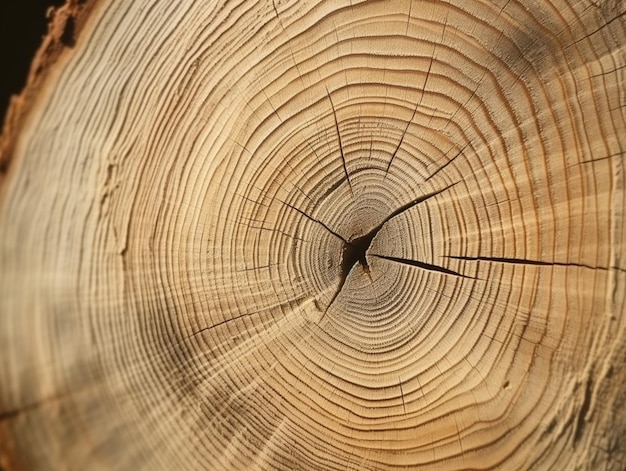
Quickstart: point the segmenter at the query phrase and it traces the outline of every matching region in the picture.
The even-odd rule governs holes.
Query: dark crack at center
[[[341,277],[347,277],[353,266],[358,262],[360,263],[364,270],[368,271],[369,268],[366,257],[366,253],[370,246],[373,239],[382,226],[381,225],[366,235],[345,243],[342,260],[342,270]]]
[[[388,221],[402,213],[427,200],[445,191],[456,184],[453,184],[435,192],[424,195],[400,207],[388,215],[380,224],[365,235],[348,241],[319,221],[315,221],[322,225],[330,232],[342,240],[344,244],[342,253],[341,272],[338,286],[331,300],[326,309],[325,313],[330,309],[342,290],[352,269],[357,262],[360,263],[364,271],[369,275],[370,271],[366,255],[373,239]],[[421,268],[432,269],[434,266],[418,263],[410,263]],[[457,273],[437,267],[433,268],[440,268],[436,271],[452,274]],[[399,262],[404,260],[385,257],[380,257]],[[311,218],[303,213],[306,217]]]
[[[300,209],[286,202],[281,202],[311,221],[318,224],[331,234],[341,240],[343,244],[340,279],[336,290],[325,310],[324,315],[331,307],[341,292],[353,267],[358,262],[372,280],[366,254],[374,238],[387,222],[397,216],[453,187],[456,182],[446,187],[434,192],[423,195],[401,206],[384,218],[379,225],[366,234],[349,241],[340,234],[332,229],[325,223],[309,215]],[[372,256],[394,262],[416,267],[430,271],[467,278],[471,278],[443,267],[418,261],[377,254],[369,254]]]
[[[341,272],[339,285],[326,310],[327,311],[334,302],[343,288],[350,272],[356,263],[360,263],[364,271],[369,274],[369,268],[366,256],[366,253],[370,246],[373,239],[383,226],[384,222],[365,235],[349,241],[342,238],[344,242],[344,246],[342,254]]]

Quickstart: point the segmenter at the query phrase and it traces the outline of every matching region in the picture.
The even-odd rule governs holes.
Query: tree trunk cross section
[[[296,470],[626,470],[626,220],[624,216],[626,131],[626,4],[615,0],[399,0],[395,1],[301,0],[72,0],[55,12],[23,94],[14,99],[0,139],[0,468],[7,471],[61,469],[118,470],[273,469]]]

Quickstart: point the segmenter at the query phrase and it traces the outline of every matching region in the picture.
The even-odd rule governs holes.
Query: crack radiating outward
[[[374,238],[388,221],[397,216],[423,202],[442,193],[455,185],[455,183],[440,190],[419,197],[400,207],[391,213],[380,224],[363,236],[348,241],[327,228],[332,233],[341,238],[344,242],[344,247],[342,253],[342,259],[339,285],[327,307],[325,313],[331,307],[343,288],[350,272],[356,263],[360,263],[364,271],[369,274],[369,266],[367,260],[366,254]],[[468,278],[468,277],[444,268],[420,262],[376,255],[379,258],[384,258],[388,260],[409,264],[420,267],[424,269]]]
[[[423,195],[401,206],[392,212],[378,225],[366,234],[351,240],[346,239],[323,222],[311,216],[293,205],[283,201],[281,203],[297,212],[309,220],[321,226],[328,232],[343,242],[341,270],[338,286],[325,310],[324,315],[329,310],[341,292],[351,271],[358,261],[364,271],[369,274],[369,267],[366,255],[373,240],[387,222],[421,203],[442,193],[456,185],[454,182],[445,188]],[[467,278],[473,278],[442,267],[418,261],[376,254],[372,256],[395,262],[413,266],[430,271]],[[344,165],[347,179],[347,170]]]
[[[329,100],[331,104],[335,125],[338,141],[341,158],[346,180],[349,186],[351,193],[354,194],[352,185],[347,168],[346,160],[343,148],[339,126],[335,108],[329,91],[326,89]]]
[[[464,278],[476,279],[474,277],[470,277],[462,274],[443,267],[422,262],[414,260],[395,257],[379,255],[380,254],[371,254],[371,256],[403,264],[420,268],[425,270],[430,271],[446,274],[457,276]]]
[[[349,242],[339,234],[333,230],[327,225],[321,221],[312,217],[303,211],[296,207],[288,203],[278,200],[283,204],[299,213],[308,219],[320,225],[330,233],[341,240],[346,244]]]
[[[473,257],[467,256],[446,256],[446,258],[467,261],[481,261],[521,265],[545,266],[576,267],[597,270],[609,270],[609,267],[595,266],[577,263],[553,262],[525,259],[512,258],[498,257],[489,257],[477,256]],[[613,269],[620,269],[617,267],[610,267]]]

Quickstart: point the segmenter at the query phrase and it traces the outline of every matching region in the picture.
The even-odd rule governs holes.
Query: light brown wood
[[[383,469],[622,470],[626,468],[626,392],[624,162],[626,143],[626,5],[621,1],[272,1],[102,0],[69,3],[55,18],[24,95],[16,100],[1,141],[5,174],[0,187],[0,463],[7,471],[41,469],[291,469],[366,470]],[[62,41],[67,28],[76,28],[75,41]]]

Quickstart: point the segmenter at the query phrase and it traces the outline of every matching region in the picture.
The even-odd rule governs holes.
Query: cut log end
[[[621,2],[444,2],[230,1],[226,2],[103,0],[70,2],[55,13],[24,93],[13,101],[0,142],[0,461],[6,471],[26,469],[624,469],[626,458],[625,239],[624,194],[626,19]]]

